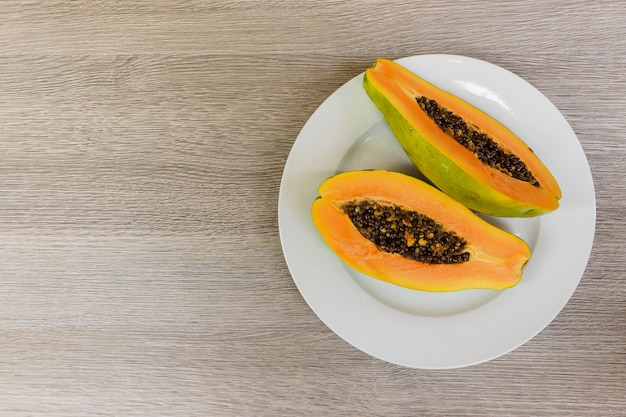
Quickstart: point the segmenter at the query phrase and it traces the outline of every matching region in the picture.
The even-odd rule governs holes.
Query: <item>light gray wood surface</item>
[[[0,416],[626,416],[626,283],[624,279],[626,83],[626,3],[619,1],[297,1],[67,1],[4,1],[0,15]],[[277,199],[283,166],[300,128],[319,104],[339,86],[368,67],[376,57],[396,58],[425,53],[459,54],[486,60],[511,70],[535,85],[560,109],[580,139],[592,169],[597,197],[597,230],[588,268],[575,294],[559,316],[533,340],[505,356],[474,367],[443,371],[411,370],[379,361],[346,344],[316,317],[296,289],[282,257],[277,220]]]

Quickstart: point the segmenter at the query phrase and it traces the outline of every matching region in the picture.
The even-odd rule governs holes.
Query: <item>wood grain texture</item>
[[[0,12],[0,279],[0,416],[390,416],[623,416],[626,405],[626,285],[624,281],[626,171],[623,109],[626,105],[626,6],[620,1],[387,1],[135,1],[5,1]],[[593,173],[597,197],[597,230],[588,269],[569,304],[543,332],[520,348],[492,362],[447,372],[411,370],[381,362],[349,346],[321,323],[299,295],[282,258],[276,211],[282,169],[298,132],[313,111],[331,92],[382,56],[391,58],[426,53],[459,54],[487,60],[517,73],[540,89],[562,112],[581,140]]]

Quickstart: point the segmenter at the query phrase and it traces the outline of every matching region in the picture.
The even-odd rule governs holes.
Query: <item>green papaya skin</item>
[[[389,127],[409,158],[425,177],[442,191],[471,209],[489,215],[504,217],[533,217],[549,212],[551,208],[539,207],[518,201],[502,193],[469,174],[430,140],[426,137],[424,133],[410,123],[394,103],[369,76],[367,71],[364,77],[363,86],[369,97],[382,114]]]

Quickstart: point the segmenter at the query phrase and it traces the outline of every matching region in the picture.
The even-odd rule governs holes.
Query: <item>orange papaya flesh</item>
[[[368,95],[381,112],[395,136],[413,163],[435,186],[473,210],[494,216],[521,217],[537,216],[558,209],[561,191],[554,176],[531,149],[509,129],[487,114],[458,97],[437,87],[392,61],[379,58],[366,72],[363,85]]]
[[[319,187],[319,197],[312,203],[312,218],[322,237],[339,258],[349,266],[369,276],[400,286],[416,290],[438,292],[472,289],[487,289],[498,290],[514,286],[520,281],[523,269],[530,256],[530,249],[523,240],[490,224],[459,203],[432,186],[416,178],[398,173],[380,170],[343,172],[327,179]],[[354,211],[360,211],[361,216],[355,215]]]

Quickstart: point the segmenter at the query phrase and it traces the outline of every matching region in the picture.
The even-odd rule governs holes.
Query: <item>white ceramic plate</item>
[[[399,59],[399,63],[433,83],[465,99],[505,124],[528,144],[554,174],[562,189],[563,196],[559,210],[544,216],[530,219],[488,219],[503,228],[525,239],[532,249],[532,256],[523,273],[522,281],[514,288],[502,291],[470,290],[451,293],[432,293],[409,290],[362,275],[342,263],[323,241],[311,219],[310,208],[322,181],[338,172],[355,169],[379,168],[419,175],[403,152],[378,111],[362,89],[363,73],[348,82],[327,98],[306,123],[294,144],[285,166],[280,191],[278,209],[280,236],[287,265],[300,292],[311,308],[326,325],[351,345],[379,359],[408,367],[434,369],[462,367],[490,360],[511,351],[536,335],[556,317],[574,292],[583,274],[590,254],[595,228],[595,197],[591,173],[582,148],[574,132],[554,105],[534,87],[513,73],[487,62],[461,56],[439,55],[424,55]]]

